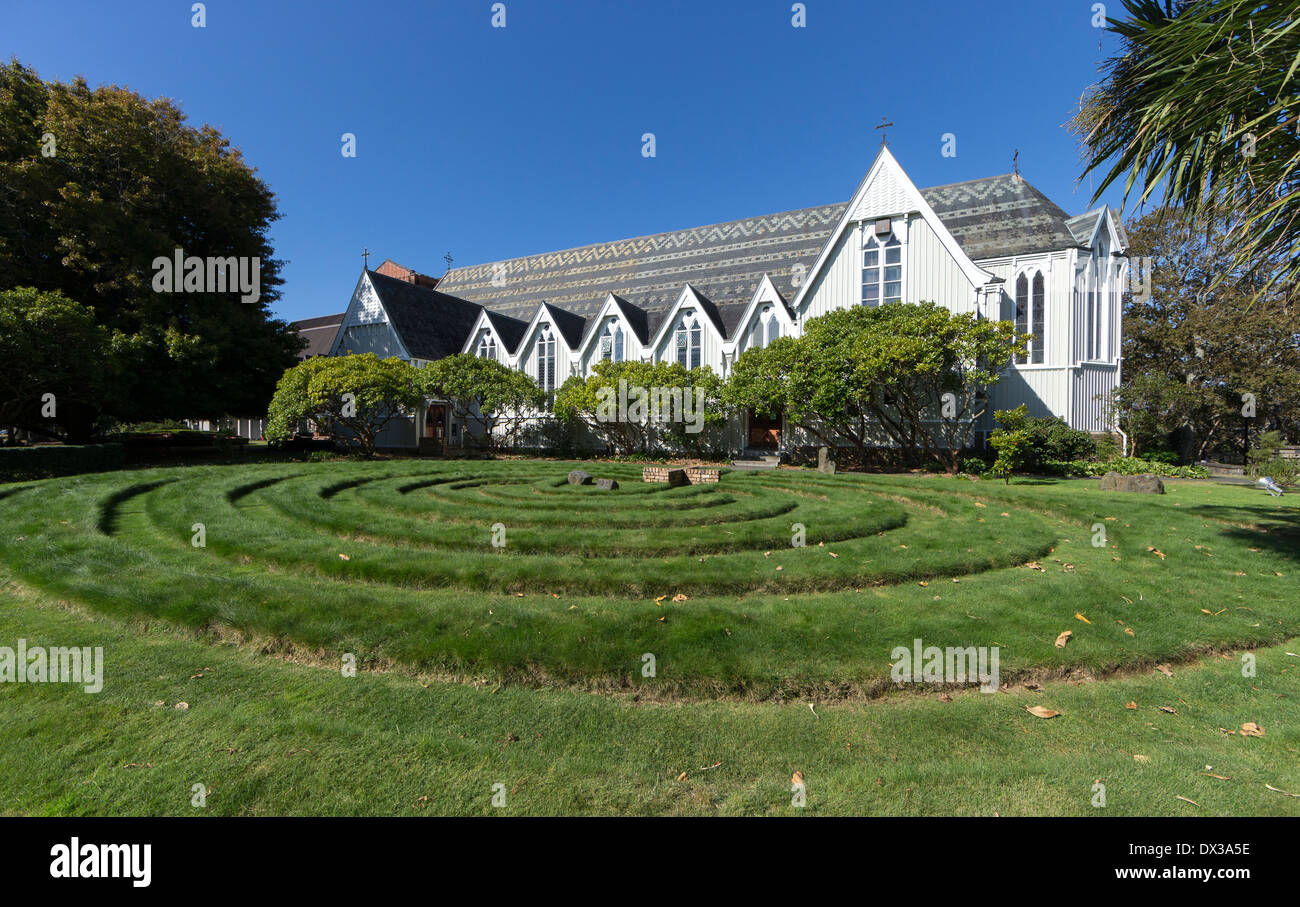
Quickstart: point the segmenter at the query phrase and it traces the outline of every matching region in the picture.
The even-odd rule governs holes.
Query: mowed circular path
[[[1084,669],[1102,673],[1229,645],[1279,641],[1295,630],[1294,608],[1287,605],[1285,548],[1271,544],[1295,528],[1283,510],[1271,526],[1254,511],[1201,497],[1200,486],[1173,486],[1163,499],[1101,494],[1093,483],[1018,484],[909,477],[823,476],[811,471],[725,472],[720,483],[680,487],[640,482],[640,466],[602,463],[583,467],[622,484],[610,491],[565,482],[572,464],[544,461],[386,461],[208,467],[122,472],[0,487],[0,560],[19,581],[73,602],[130,619],[163,619],[212,634],[331,659],[354,652],[362,664],[432,673],[451,680],[515,681],[664,697],[873,695],[889,688],[890,653],[897,645],[1000,646],[1004,678]],[[1064,650],[1054,642],[1068,628],[1074,635]],[[655,658],[653,677],[642,672],[647,653]]]

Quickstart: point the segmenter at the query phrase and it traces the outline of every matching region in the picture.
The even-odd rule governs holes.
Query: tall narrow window
[[[492,359],[496,359],[496,344],[495,339],[490,331],[485,330],[482,334],[476,353],[479,358]]]
[[[780,327],[779,322],[774,312],[769,315],[769,319],[767,323],[767,335],[766,342],[770,344],[780,336]]]
[[[1016,280],[1015,291],[1015,332],[1020,335],[1028,334],[1027,344],[1027,354],[1016,356],[1016,364],[1040,364],[1044,363],[1045,341],[1045,280],[1042,272],[1036,272],[1031,282],[1027,274],[1022,273]]]
[[[1029,301],[1028,278],[1024,273],[1017,277],[1015,288],[1015,314],[1014,325],[1015,333],[1019,336],[1029,333]],[[1027,355],[1019,354],[1015,357],[1017,364],[1025,364],[1029,361]]]
[[[617,362],[623,361],[624,355],[623,334],[616,322],[611,320],[606,326],[600,340],[600,358]]]
[[[1045,280],[1042,272],[1037,272],[1034,277],[1032,287],[1032,302],[1033,306],[1032,323],[1031,360],[1033,364],[1042,364],[1044,360],[1045,332]]]
[[[539,386],[549,395],[554,392],[556,381],[556,342],[549,326],[544,326],[539,333],[537,344],[537,378]]]
[[[675,334],[675,341],[677,362],[690,370],[701,366],[702,331],[698,321],[694,315],[690,314],[683,318],[678,327]]]
[[[861,305],[875,306],[881,303],[897,302],[901,300],[902,269],[902,245],[892,231],[885,236],[871,235],[864,238]]]

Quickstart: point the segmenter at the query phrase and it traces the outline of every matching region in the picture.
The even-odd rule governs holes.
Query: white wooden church
[[[449,270],[439,281],[392,267],[363,270],[328,354],[372,352],[421,364],[457,352],[490,357],[529,373],[544,389],[555,389],[570,375],[585,375],[600,358],[678,361],[688,367],[709,366],[723,378],[746,350],[801,331],[808,320],[838,308],[931,300],[955,311],[1015,322],[1017,332],[1030,335],[1028,350],[993,387],[986,415],[975,429],[976,446],[993,426],[992,412],[1026,403],[1032,415],[1057,415],[1073,427],[1095,433],[1113,431],[1104,401],[1119,381],[1121,292],[1128,280],[1127,238],[1119,218],[1106,206],[1072,218],[1016,173],[918,189],[884,144],[850,201]],[[448,408],[434,401],[414,418],[391,426],[380,441],[387,448],[464,443],[464,427],[453,422]],[[782,419],[752,413],[740,416],[728,436],[733,449],[780,446],[793,442]]]

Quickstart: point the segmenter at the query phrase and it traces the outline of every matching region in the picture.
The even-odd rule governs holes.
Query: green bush
[[[989,442],[998,455],[991,472],[1008,480],[1015,473],[1055,473],[1051,464],[1093,457],[1097,451],[1097,445],[1088,433],[1070,428],[1066,422],[1058,417],[1042,418],[1028,416],[1027,406],[1022,404],[1013,410],[996,411],[995,418],[1003,426],[991,432]]]
[[[118,443],[87,445],[45,445],[29,447],[0,448],[0,482],[26,481],[51,477],[113,470],[121,467],[124,462],[124,447]]]
[[[1056,474],[1071,476],[1098,477],[1110,472],[1114,472],[1124,475],[1136,475],[1149,474],[1174,478],[1209,478],[1209,473],[1205,468],[1198,466],[1178,466],[1156,460],[1133,457],[1117,457],[1106,461],[1081,460],[1059,461],[1047,464],[1047,471]]]
[[[1248,453],[1248,472],[1251,478],[1266,476],[1272,478],[1280,486],[1294,485],[1300,482],[1300,460],[1282,458],[1279,453],[1285,442],[1280,431],[1269,431],[1260,436],[1257,446]]]

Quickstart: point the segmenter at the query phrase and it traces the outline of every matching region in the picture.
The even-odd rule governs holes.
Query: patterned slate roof
[[[300,360],[322,355],[327,355],[332,346],[340,326],[346,313],[340,313],[335,315],[320,316],[291,322],[288,326],[305,341],[307,345],[297,354]]]
[[[810,268],[846,207],[842,204],[798,210],[467,267],[453,269],[441,279],[438,289],[519,318],[531,318],[542,301],[585,316],[595,315],[610,292],[649,312],[672,307],[686,282],[717,303],[747,302],[765,271],[783,293],[789,297],[795,263]],[[506,285],[493,287],[493,277],[501,273]]]
[[[410,354],[415,358],[433,360],[461,352],[482,307],[478,304],[368,270],[368,274],[395,330]]]
[[[921,194],[972,261],[1075,247],[1079,244],[1068,225],[1065,212],[1021,177],[1011,174],[997,176],[922,189]]]
[[[715,305],[709,316],[729,336],[765,272],[785,300],[798,294],[793,282],[796,264],[810,269],[848,206],[844,202],[453,269],[440,279],[439,290],[522,320],[530,320],[541,302],[587,318],[596,315],[609,293],[646,313],[644,330],[652,337],[687,282]],[[1007,174],[919,190],[971,259],[978,260],[1079,246],[1064,211],[1021,177]]]

